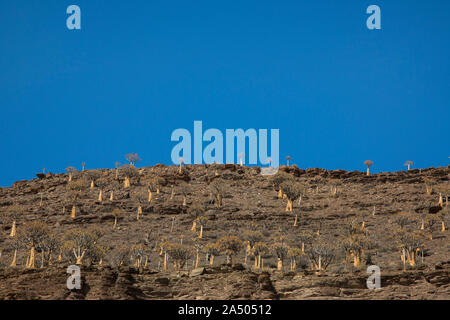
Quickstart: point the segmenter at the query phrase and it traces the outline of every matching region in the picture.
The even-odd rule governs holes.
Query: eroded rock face
[[[440,222],[435,225],[433,240],[425,239],[425,253],[422,262],[403,273],[399,249],[392,237],[398,226],[395,221],[399,212],[410,212],[412,217],[408,227],[412,230],[420,229],[420,219],[430,215],[438,217],[446,209],[439,206],[436,190],[429,196],[425,191],[424,178],[430,179],[437,185],[448,182],[450,168],[432,168],[366,176],[365,172],[321,169],[300,169],[294,166],[279,168],[293,176],[296,181],[304,185],[306,191],[300,204],[295,201],[293,213],[285,212],[286,200],[278,197],[268,178],[261,175],[258,168],[241,167],[236,165],[184,166],[180,175],[178,166],[160,165],[142,169],[130,188],[124,188],[122,177],[116,178],[115,170],[95,170],[99,173],[92,190],[88,181],[77,202],[77,217],[70,218],[71,204],[67,203],[69,191],[67,174],[54,174],[29,181],[18,181],[10,188],[0,188],[0,213],[5,213],[12,204],[19,204],[25,212],[17,220],[17,231],[28,221],[44,221],[56,236],[62,239],[66,232],[74,228],[98,227],[105,233],[100,242],[108,249],[102,266],[82,266],[82,290],[68,290],[66,286],[68,260],[48,267],[30,270],[23,268],[29,251],[19,248],[16,267],[9,268],[14,252],[10,234],[12,222],[0,218],[0,299],[324,299],[449,299],[450,240],[449,231],[440,232]],[[191,257],[182,271],[174,270],[170,260],[167,272],[161,271],[161,258],[155,239],[162,238],[194,247],[194,242],[203,246],[227,235],[243,236],[245,230],[256,229],[262,233],[264,242],[271,244],[274,237],[282,235],[289,246],[299,246],[297,235],[301,232],[316,233],[320,226],[320,239],[336,248],[336,257],[325,272],[317,274],[311,271],[307,256],[302,256],[295,271],[289,272],[289,260],[285,259],[283,272],[276,271],[277,261],[273,252],[264,258],[264,272],[253,270],[254,260],[250,255],[245,266],[244,250],[233,256],[233,266],[225,266],[225,255],[216,256],[212,267],[201,250],[199,267],[196,271]],[[374,291],[366,288],[366,256],[358,269],[347,265],[339,246],[351,220],[360,223],[363,218],[365,226],[376,239],[377,248],[373,250],[372,263],[380,266],[382,288]],[[108,255],[110,251],[124,244],[131,246],[145,242],[151,249],[147,268],[132,268],[134,261],[128,261],[128,266],[114,268]],[[188,212],[189,206],[200,203],[205,206],[204,216],[209,219],[203,230],[203,238],[199,239],[199,224],[195,233],[191,231],[193,219]],[[218,208],[211,198],[210,183],[220,178],[224,185],[223,207]],[[147,201],[148,181],[157,176],[163,177],[165,182],[158,195],[154,190],[151,203]],[[330,178],[338,182],[336,196],[330,196]],[[117,227],[113,229],[115,208],[120,208],[124,214],[118,218]],[[183,188],[187,188],[186,205],[183,205]],[[139,205],[143,209],[139,221],[136,216]],[[298,227],[293,226],[295,214],[298,214]],[[103,193],[103,201],[97,201],[100,189]],[[79,172],[74,181],[84,178]],[[111,191],[114,195],[114,200],[109,200]],[[306,243],[306,252],[311,244]]]

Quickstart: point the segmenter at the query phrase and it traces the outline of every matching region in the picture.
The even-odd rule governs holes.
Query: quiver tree
[[[305,254],[305,245],[308,244],[308,245],[311,244],[314,238],[314,236],[312,233],[308,232],[300,232],[296,237],[300,243],[301,253],[304,254]]]
[[[337,196],[338,185],[340,185],[341,181],[340,179],[330,179],[329,184],[330,182],[330,195],[333,196]]]
[[[288,168],[290,166],[290,162],[291,158],[290,156],[286,156],[287,166]]]
[[[404,164],[404,166],[407,166],[407,170],[409,171],[411,166],[414,165],[414,162],[410,160],[407,160]]]
[[[130,165],[134,167],[136,163],[137,162],[142,160],[138,155],[137,153],[130,153],[125,155],[126,160],[130,162]]]
[[[61,241],[54,235],[50,233],[40,239],[36,246],[36,250],[41,253],[41,268],[42,268],[47,265],[49,265],[48,266],[52,264],[52,257],[53,253],[57,252],[60,250],[61,246]]]
[[[72,203],[71,218],[75,218],[76,217],[77,205],[77,200],[81,198],[86,187],[86,183],[87,182],[82,179],[79,180],[70,182],[67,186],[69,190],[68,193],[69,198]]]
[[[434,227],[437,223],[439,219],[434,215],[427,215],[427,216],[425,219],[425,230],[428,234],[430,240],[434,239],[433,238]]]
[[[221,208],[223,204],[223,199],[225,192],[224,182],[220,179],[215,179],[210,185],[210,189],[214,196],[216,205],[219,208]]]
[[[371,175],[370,174],[370,168],[373,164],[373,161],[369,160],[365,160],[367,161],[364,161],[364,163],[367,167],[367,176]]]
[[[245,156],[245,155],[244,153],[240,153],[236,156],[238,157],[240,162],[240,166],[243,167],[243,160]]]
[[[408,226],[411,222],[411,216],[409,213],[405,212],[400,212],[394,220],[395,223],[399,226],[401,230],[404,230],[406,226]]]
[[[131,256],[131,251],[128,245],[122,245],[113,249],[109,254],[109,260],[112,266],[115,267],[119,267],[127,264]]]
[[[184,162],[184,159],[182,158],[180,158],[178,159],[179,163],[179,168],[178,173],[181,174],[182,174],[182,166]]]
[[[138,171],[134,166],[134,165],[129,164],[125,164],[120,167],[121,173],[123,174],[124,178],[124,188],[128,188],[131,187],[131,179],[140,177],[139,176]]]
[[[401,252],[401,259],[404,265],[408,262],[412,266],[416,266],[416,257],[417,253],[421,252],[423,253],[423,233],[417,230],[413,232],[409,232],[404,230],[400,230],[396,232],[395,237]]]
[[[187,204],[187,198],[189,191],[189,189],[187,185],[182,185],[181,187],[181,191],[183,199],[182,206],[186,206]]]
[[[181,270],[185,265],[188,260],[192,257],[193,253],[191,248],[185,245],[180,244],[176,243],[167,243],[166,248],[167,246],[167,252],[169,256],[173,261],[175,270]]]
[[[112,214],[114,217],[114,222],[113,229],[115,229],[117,228],[118,220],[122,218],[124,214],[124,212],[119,208],[114,208],[113,212],[112,210]]]
[[[11,262],[10,267],[16,267],[17,265],[17,256],[18,250],[22,248],[23,246],[22,242],[17,238],[16,238],[11,242],[10,246],[13,251],[13,258]]]
[[[21,243],[25,247],[30,250],[30,252],[27,261],[26,268],[35,268],[35,256],[37,247],[43,242],[45,238],[49,236],[49,230],[46,224],[40,222],[31,222],[24,224],[21,228],[18,233],[18,238]]]
[[[100,174],[98,172],[94,171],[88,171],[86,174],[86,176],[89,181],[90,185],[90,189],[93,189],[95,186],[95,182],[98,178],[99,180]]]
[[[438,213],[438,217],[441,223],[441,232],[445,232],[446,230],[446,222],[450,220],[450,206],[447,206],[447,208],[443,210],[442,210]]]
[[[198,203],[194,203],[194,204],[190,206],[187,210],[187,212],[191,217],[193,222],[191,230],[192,232],[196,232],[197,220],[198,217],[203,216],[205,211],[203,207]]]
[[[243,246],[243,244],[241,240],[236,236],[225,236],[218,240],[218,246],[221,253],[225,255],[227,260],[227,264],[232,264],[232,257],[237,254],[242,250]]]
[[[134,260],[134,267],[136,268],[140,268],[144,266],[145,260],[144,261],[146,254],[147,256],[147,247],[142,243],[138,243],[131,248],[131,258],[133,262]]]
[[[160,191],[163,185],[164,187],[167,183],[166,179],[162,178],[164,177],[156,176],[151,181],[152,190],[156,189],[156,193],[159,194],[160,194]]]
[[[206,225],[208,221],[208,218],[204,216],[201,216],[197,217],[197,222],[200,226],[199,240],[203,238],[203,232],[204,228]]]
[[[296,270],[297,266],[296,258],[302,255],[302,252],[300,248],[294,247],[290,247],[288,251],[288,256],[290,259],[290,270],[292,271]]]
[[[15,237],[17,233],[17,220],[21,217],[22,217],[24,213],[24,209],[21,206],[17,205],[13,205],[8,207],[7,207],[6,211],[3,212],[3,215],[10,224],[11,222],[11,230],[9,236],[11,237]]]
[[[262,240],[263,239],[263,235],[259,231],[253,230],[245,230],[243,234],[243,238],[246,242],[247,244],[245,248],[245,264],[247,263],[247,259],[248,255],[250,255],[252,249],[255,243]],[[255,262],[255,266],[256,268],[256,264]]]
[[[351,225],[349,229],[349,233],[346,239],[343,240],[342,246],[345,252],[346,260],[347,262],[353,256],[353,266],[357,268],[361,265],[362,258],[364,254],[364,250],[369,249],[370,247],[370,242],[367,236],[367,232],[362,228],[355,226]]]
[[[287,200],[286,211],[288,212],[292,212],[293,210],[293,202],[299,198],[301,196],[302,192],[302,188],[301,184],[294,181],[284,181],[280,186],[286,196]]]
[[[138,202],[137,213],[136,220],[137,218],[138,222],[143,213],[142,205],[145,201],[147,196],[145,192],[137,192],[132,194],[133,197],[132,198]]]
[[[283,263],[286,258],[287,258],[288,254],[289,247],[283,243],[278,242],[274,244],[273,243],[272,249],[271,247],[273,253],[274,253],[277,258],[277,270],[281,271],[283,268]]]
[[[309,250],[307,250],[307,255],[311,262],[312,268],[314,270],[317,272],[324,271],[334,259],[335,255],[334,251],[328,244],[324,243],[316,243],[318,244],[313,244]]]
[[[99,239],[103,236],[103,232],[99,229],[94,227],[92,227],[86,230],[79,228],[71,230],[66,233],[64,237],[64,250],[68,258],[75,258],[75,262],[78,266],[83,264],[83,259],[87,257],[91,257],[98,249],[99,251],[98,244]]]
[[[253,246],[251,250],[252,255],[253,255],[255,260],[254,263],[254,267],[258,269],[262,268],[261,267],[261,258],[269,254],[270,250],[266,243],[262,242],[256,242]]]
[[[292,175],[282,171],[279,171],[278,173],[272,176],[271,175],[270,181],[271,185],[275,188],[274,189],[278,191],[278,198],[281,199],[283,198],[283,191],[281,187],[281,184],[286,181],[295,181]]]
[[[207,256],[207,260],[208,260],[210,265],[213,265],[214,263],[214,258],[220,254],[219,249],[217,243],[209,243],[205,245],[203,249],[203,252],[205,252]]]
[[[115,179],[118,179],[119,177],[119,169],[121,165],[121,163],[117,161],[115,163]]]
[[[74,174],[75,175],[77,171],[74,167],[70,166],[66,168],[66,170],[68,173],[68,180],[70,183],[73,179]]]
[[[428,177],[424,178],[423,178],[425,185],[426,189],[426,193],[429,195],[431,195],[433,192],[433,187],[435,184],[434,180],[430,178],[426,178]]]

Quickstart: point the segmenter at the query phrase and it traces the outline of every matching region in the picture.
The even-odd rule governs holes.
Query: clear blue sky
[[[280,128],[280,156],[292,155],[292,162],[302,168],[319,167],[331,169],[364,170],[363,160],[372,159],[374,172],[404,170],[403,162],[413,160],[416,167],[445,166],[449,164],[450,42],[450,1],[418,1],[406,0],[384,1],[264,1],[173,1],[26,0],[0,2],[0,79],[1,133],[0,186],[7,186],[18,180],[32,178],[44,167],[53,172],[63,172],[68,165],[80,168],[83,161],[91,168],[112,168],[115,161],[125,162],[124,154],[138,152],[143,159],[138,165],[171,164],[170,155],[175,143],[170,141],[172,130],[179,128],[193,129],[193,120],[202,120],[204,128],[218,128],[224,132],[228,128]],[[381,7],[382,29],[371,31],[366,28],[366,9],[371,3]],[[66,28],[66,8],[72,4],[80,5],[82,30],[71,31]]]

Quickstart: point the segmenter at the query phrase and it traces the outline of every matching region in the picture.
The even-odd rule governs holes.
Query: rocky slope
[[[153,167],[140,168],[136,176],[132,177],[130,187],[124,188],[124,174],[108,169],[86,171],[75,174],[73,180],[81,181],[82,189],[76,202],[76,218],[70,218],[73,190],[68,180],[68,174],[49,174],[30,181],[19,181],[9,188],[0,188],[0,251],[0,299],[450,299],[450,241],[448,228],[442,232],[440,219],[431,229],[432,239],[427,236],[423,241],[423,256],[419,256],[417,266],[408,266],[404,272],[394,234],[399,227],[397,220],[400,215],[408,215],[407,230],[420,230],[421,219],[429,216],[442,217],[447,225],[445,195],[443,208],[439,204],[439,192],[448,188],[450,171],[448,167],[375,174],[370,176],[356,171],[313,169],[302,170],[294,166],[279,168],[305,187],[301,202],[295,201],[293,213],[285,211],[286,199],[278,199],[269,177],[261,175],[259,168],[230,165],[202,165],[184,166],[181,174],[178,167],[158,165]],[[306,244],[306,251],[315,243],[326,243],[336,255],[327,270],[318,273],[311,271],[307,254],[297,257],[297,268],[291,272],[288,258],[281,272],[276,270],[277,260],[272,252],[264,256],[264,270],[253,268],[253,257],[245,258],[243,249],[233,260],[237,265],[227,267],[224,256],[218,256],[211,267],[202,252],[198,266],[206,268],[192,270],[194,261],[189,260],[183,271],[174,271],[170,262],[168,271],[161,270],[162,260],[158,247],[161,239],[179,243],[182,237],[185,245],[202,247],[227,235],[236,235],[245,240],[245,231],[259,230],[264,238],[260,240],[270,245],[280,238],[291,247],[299,247],[299,234],[321,232]],[[64,260],[42,268],[25,269],[28,252],[24,247],[18,250],[17,267],[10,267],[14,251],[14,237],[9,237],[12,223],[7,214],[12,206],[20,206],[24,211],[17,221],[18,232],[28,221],[43,221],[61,241],[68,231],[78,227],[86,229],[94,225],[104,232],[100,240],[105,249],[102,265],[86,263],[81,268],[83,289],[70,291],[66,286],[66,267],[74,262]],[[360,267],[354,267],[346,260],[341,244],[345,237],[350,223],[362,224],[362,220],[374,243],[367,251]],[[134,268],[131,260],[127,266],[116,267],[110,254],[120,246],[131,246],[146,242],[148,263],[145,267]],[[198,239],[198,232],[190,232],[193,219],[187,212],[194,203],[203,204],[208,221],[204,229],[202,239]],[[381,289],[369,290],[366,286],[366,264],[377,264],[381,270]],[[223,206],[218,209],[211,199],[210,182],[219,179],[224,189]],[[153,192],[152,202],[147,201],[147,183],[156,177],[163,178],[160,194]],[[117,228],[113,228],[115,207],[124,212],[119,219]],[[430,195],[426,191],[425,181],[434,188]],[[142,217],[137,221],[136,216],[139,205],[142,209]],[[329,189],[337,184],[337,195],[332,195]],[[96,186],[88,188],[92,176]],[[186,205],[183,205],[183,192],[187,193]],[[293,226],[295,214],[298,218],[298,226]],[[101,189],[103,196],[102,201],[97,200]]]

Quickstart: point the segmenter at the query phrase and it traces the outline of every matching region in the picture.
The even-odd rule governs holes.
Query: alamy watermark
[[[380,289],[381,287],[381,274],[380,267],[375,265],[372,265],[367,268],[367,273],[370,274],[371,274],[367,280],[366,282],[368,290],[369,289]]]
[[[258,163],[262,165],[261,173],[265,175],[272,175],[277,173],[279,165],[279,129],[270,129],[270,156],[268,153],[268,129],[262,129],[256,130],[252,128],[246,130],[240,129],[226,129],[225,134],[225,150],[224,147],[224,135],[219,129],[211,128],[203,132],[203,125],[202,121],[194,121],[193,136],[189,130],[182,128],[174,130],[171,135],[171,141],[179,142],[173,148],[171,154],[171,159],[174,164],[180,164],[181,161],[186,164],[223,164],[225,158],[225,163],[230,164],[240,163],[242,165],[247,163],[251,165],[257,165]],[[248,153],[246,153],[247,145],[246,140],[248,140]],[[208,142],[208,144],[204,147],[202,142]],[[235,140],[237,152],[235,154]],[[268,164],[268,168],[263,166]]]
[[[71,275],[68,278],[66,283],[69,290],[77,289],[81,289],[81,271],[79,266],[74,265],[70,265],[67,269],[67,273]]]

